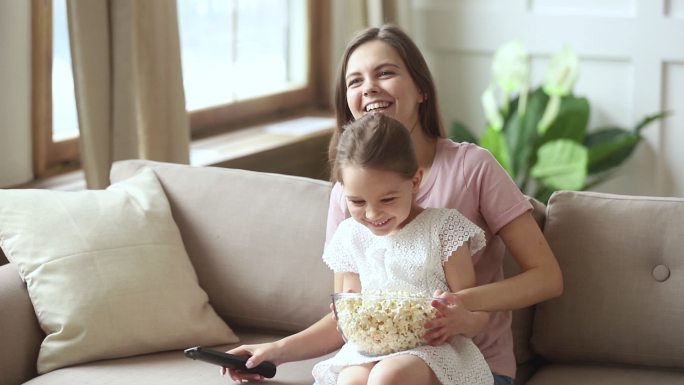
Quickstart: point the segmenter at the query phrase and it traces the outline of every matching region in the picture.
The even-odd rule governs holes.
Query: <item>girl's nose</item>
[[[366,210],[365,216],[367,220],[372,221],[380,218],[380,210],[378,210],[370,206],[368,206]]]

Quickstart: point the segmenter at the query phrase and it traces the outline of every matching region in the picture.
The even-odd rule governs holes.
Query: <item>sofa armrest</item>
[[[3,369],[0,373],[0,384],[21,384],[36,376],[36,363],[41,343],[45,336],[40,328],[25,285],[22,281],[15,266],[11,263],[0,266],[0,317],[0,365]]]

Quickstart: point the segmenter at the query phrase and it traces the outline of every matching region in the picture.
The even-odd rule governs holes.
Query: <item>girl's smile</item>
[[[342,179],[349,212],[354,219],[365,226],[376,235],[389,235],[400,229],[414,218],[422,209],[414,204],[414,197],[422,177],[422,170],[418,171],[413,179],[406,179],[395,172],[357,166],[347,166],[342,168]]]

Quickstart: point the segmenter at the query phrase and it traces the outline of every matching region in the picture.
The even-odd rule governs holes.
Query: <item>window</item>
[[[32,0],[32,70],[33,74],[32,99],[32,114],[34,137],[34,173],[37,178],[48,176],[64,168],[74,168],[79,156],[78,145],[78,127],[67,25],[66,0]]]
[[[197,137],[231,130],[271,118],[285,117],[305,109],[328,109],[328,53],[324,46],[329,34],[328,1],[312,0],[177,0],[185,93],[193,134]],[[32,70],[33,74],[32,107],[34,142],[34,173],[38,179],[78,166],[78,127],[67,23],[66,0],[32,0]]]
[[[315,87],[323,77],[315,72],[322,72],[327,68],[321,41],[327,35],[325,18],[319,17],[326,14],[326,2],[305,0],[177,0],[178,8],[182,65],[187,109],[190,113],[191,125],[195,133],[223,131],[243,126],[262,117],[285,111],[317,107],[325,108],[327,97],[318,90],[327,90],[324,83]]]

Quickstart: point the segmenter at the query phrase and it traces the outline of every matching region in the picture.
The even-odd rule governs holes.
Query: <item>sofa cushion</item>
[[[198,284],[196,275],[187,255],[163,191],[152,170],[144,169],[137,175],[106,190],[70,192],[43,190],[0,190],[0,244],[11,262],[16,265],[27,286],[30,297],[42,329],[47,335],[41,345],[37,365],[40,374],[65,366],[106,358],[121,357],[198,344],[215,344],[237,341],[236,337],[209,305],[207,295]]]
[[[640,367],[612,366],[580,365],[547,365],[538,370],[534,375],[525,385],[569,385],[588,384],[613,385],[679,385],[684,383],[684,372],[675,370],[669,370]]]
[[[105,384],[148,385],[153,384],[176,385],[198,384],[207,385],[224,385],[233,383],[228,376],[221,377],[218,366],[199,361],[194,361],[185,357],[181,350],[132,357],[94,362],[57,370],[35,378],[23,385],[63,385],[86,384]],[[324,357],[279,365],[275,376],[263,384],[269,385],[311,385],[314,381],[311,372],[315,363],[326,358]],[[284,337],[286,334],[272,334],[235,330],[242,342],[252,344],[272,341]],[[211,347],[216,350],[225,351],[237,345],[223,345]]]
[[[329,312],[330,296],[333,289],[333,274],[322,261],[330,186],[328,182],[301,177],[213,167],[202,167],[138,160],[119,161],[113,165],[111,179],[117,181],[129,177],[142,167],[152,167],[162,184],[170,203],[173,215],[179,227],[189,255],[198,274],[201,285],[207,292],[216,311],[229,325],[292,332],[299,331],[309,326]]]
[[[546,358],[554,362],[595,362],[684,368],[684,302],[680,299],[684,290],[684,199],[625,196],[586,192],[561,192],[553,195],[548,204],[544,233],[560,264],[564,277],[564,294],[560,297],[538,305],[534,323],[532,341],[533,347]]]

